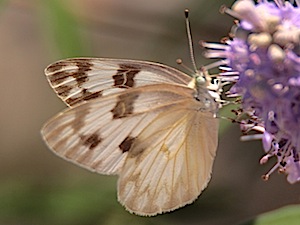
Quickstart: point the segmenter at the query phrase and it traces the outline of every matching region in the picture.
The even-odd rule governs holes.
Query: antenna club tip
[[[184,10],[185,18],[187,18],[189,17],[189,9],[186,9]]]
[[[269,174],[265,174],[267,175],[262,175],[262,179],[265,181],[268,181],[270,177]]]
[[[176,58],[176,63],[180,65],[181,64],[183,63],[182,59],[178,58],[177,60]]]

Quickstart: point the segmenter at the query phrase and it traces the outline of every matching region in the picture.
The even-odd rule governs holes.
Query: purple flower
[[[271,156],[277,156],[277,162],[274,166],[263,178],[267,179],[274,170],[286,173],[288,182],[293,183],[300,181],[300,164],[299,160],[300,148],[300,8],[296,7],[299,2],[293,3],[280,0],[272,2],[261,0],[257,4],[250,0],[240,0],[235,2],[231,9],[224,8],[224,11],[239,20],[234,27],[231,36],[221,44],[211,43],[203,43],[203,46],[209,49],[205,55],[210,58],[223,58],[215,64],[224,72],[220,73],[221,80],[235,83],[229,91],[229,96],[235,97],[240,95],[243,111],[251,118],[246,121],[241,121],[245,131],[254,130],[262,131],[262,137],[263,145],[266,155],[262,157],[261,163],[266,163]]]

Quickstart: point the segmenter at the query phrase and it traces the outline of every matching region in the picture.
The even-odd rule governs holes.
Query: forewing
[[[116,92],[123,91],[129,88],[155,84],[169,84],[188,85],[192,78],[176,69],[169,67],[165,65],[151,62],[120,59],[94,58],[73,58],[71,59],[61,60],[50,65],[45,69],[45,73],[50,84],[60,98],[69,106],[74,106],[82,102]]]
[[[94,171],[105,174],[117,174],[122,171],[124,162],[133,143],[138,140],[140,133],[153,123],[159,113],[170,108],[177,104],[184,106],[192,97],[195,91],[189,88],[176,85],[160,84],[162,85],[151,85],[127,90],[126,92],[116,93],[91,100],[68,109],[50,120],[47,123],[42,129],[42,134],[45,141],[56,154],[68,160]]]
[[[173,210],[192,202],[199,196],[201,192],[207,185],[210,179],[212,168],[217,146],[218,122],[211,112],[203,112],[198,109],[204,106],[199,102],[193,99],[189,99],[188,105],[174,105],[168,109],[160,112],[141,132],[130,148],[119,178],[118,187],[118,197],[120,202],[130,211],[136,214],[149,216],[164,212]]]

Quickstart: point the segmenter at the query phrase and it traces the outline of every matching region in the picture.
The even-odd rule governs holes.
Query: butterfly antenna
[[[191,32],[190,26],[189,15],[189,10],[187,9],[185,9],[185,14],[186,28],[188,40],[189,49],[190,53],[191,60],[195,73],[198,73],[198,70],[196,64],[194,55],[193,44]]]

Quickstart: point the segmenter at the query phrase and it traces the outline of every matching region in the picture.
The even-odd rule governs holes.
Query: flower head
[[[265,176],[266,180],[275,169],[287,173],[287,179],[291,184],[300,181],[300,164],[299,160],[300,148],[300,31],[300,8],[295,4],[281,0],[270,2],[262,0],[257,3],[250,0],[239,0],[234,3],[231,9],[224,8],[225,12],[233,16],[239,20],[232,30],[234,34],[231,39],[224,40],[224,44],[207,43],[203,43],[204,47],[209,49],[206,53],[207,57],[212,58],[223,58],[217,65],[224,71],[220,75],[223,80],[235,82],[229,92],[230,96],[241,96],[243,111],[247,113],[251,119],[247,122],[247,126],[257,130],[263,130],[262,140],[264,149],[267,154],[261,159],[261,163],[265,163],[270,157],[277,156],[277,163]]]

